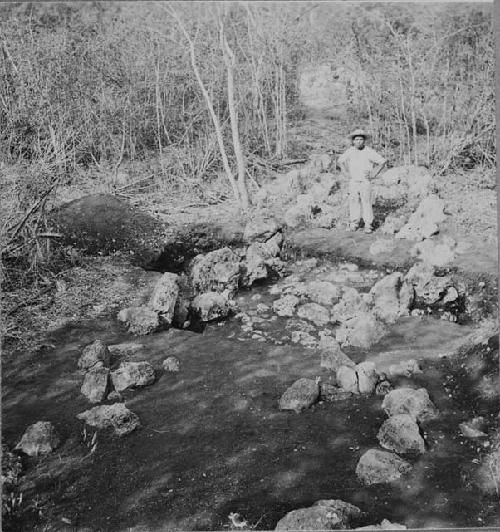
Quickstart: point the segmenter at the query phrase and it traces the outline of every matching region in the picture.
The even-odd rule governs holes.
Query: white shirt
[[[366,146],[361,150],[360,150],[351,145],[338,159],[339,164],[345,163],[348,168],[352,181],[367,181],[375,163],[379,165],[387,161],[372,148]]]

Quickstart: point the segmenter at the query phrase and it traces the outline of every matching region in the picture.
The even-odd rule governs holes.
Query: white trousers
[[[373,213],[371,193],[371,185],[369,181],[350,181],[349,196],[349,200],[350,220],[351,224],[359,224],[361,217],[362,217],[366,226],[372,226],[373,220]]]

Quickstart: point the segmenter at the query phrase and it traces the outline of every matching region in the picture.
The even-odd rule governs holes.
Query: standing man
[[[364,233],[372,233],[373,214],[370,179],[375,179],[386,164],[387,161],[372,148],[365,146],[365,143],[371,136],[362,129],[357,129],[348,136],[352,145],[339,157],[338,162],[342,169],[350,175],[349,192],[349,201],[350,219],[349,230],[354,231],[359,228],[361,217],[364,219]]]

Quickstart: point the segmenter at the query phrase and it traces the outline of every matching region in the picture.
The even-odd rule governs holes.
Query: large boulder
[[[344,391],[356,394],[359,394],[358,376],[356,370],[351,366],[340,366],[336,372],[336,381],[338,386]]]
[[[359,315],[368,312],[369,308],[365,299],[355,288],[349,287],[344,287],[342,297],[339,302],[332,308],[331,315],[331,321],[342,323]]]
[[[456,258],[457,254],[455,250],[456,246],[447,239],[443,239],[440,241],[436,241],[432,239],[427,239],[422,242],[418,242],[411,248],[411,255],[428,264],[441,267],[451,262]]]
[[[327,324],[330,320],[330,312],[324,307],[316,303],[306,303],[297,307],[297,315],[302,318],[310,321],[317,326],[322,326]]]
[[[274,301],[272,307],[274,312],[280,316],[289,317],[293,316],[295,309],[301,300],[296,296],[289,294],[282,297]]]
[[[117,436],[123,436],[131,432],[141,425],[138,416],[127,408],[123,403],[115,403],[111,405],[100,405],[79,414],[75,417],[98,429],[103,429],[112,428]]]
[[[300,226],[305,224],[311,217],[311,207],[299,204],[295,204],[288,208],[284,214],[284,221],[287,226],[291,228],[296,228]]]
[[[231,305],[227,292],[220,293],[214,292],[205,292],[195,297],[191,303],[191,307],[198,315],[202,321],[206,322],[221,318],[228,316],[231,310]]]
[[[330,402],[345,400],[352,397],[353,393],[342,389],[331,383],[325,382],[320,382],[320,400]]]
[[[320,366],[335,373],[339,367],[343,365],[348,366],[354,366],[355,364],[342,350],[335,338],[325,335],[321,335],[318,348],[320,349],[321,359]]]
[[[289,513],[278,522],[275,530],[326,530],[345,529],[349,528],[352,520],[358,518],[361,514],[361,510],[355,506],[340,500],[319,500],[312,507],[295,510]]]
[[[95,365],[102,362],[105,366],[109,366],[111,353],[107,346],[100,340],[96,340],[91,344],[87,346],[83,349],[82,354],[78,361],[78,368],[85,371],[91,368]]]
[[[439,277],[434,275],[434,266],[427,263],[418,263],[411,268],[405,276],[405,280],[413,285],[415,293],[416,300],[427,305],[432,305],[441,302],[451,302],[459,298],[459,293],[455,287],[452,279],[448,276]]]
[[[409,414],[419,422],[423,422],[435,418],[438,414],[438,410],[430,399],[427,390],[423,388],[416,389],[405,387],[401,387],[390,392],[386,395],[382,404],[382,408],[390,417],[399,414]]]
[[[409,166],[406,178],[408,189],[408,197],[417,197],[424,198],[431,192],[432,186],[432,176],[426,168],[421,166]]]
[[[319,386],[317,382],[313,380],[305,378],[301,378],[292,384],[283,394],[279,401],[279,406],[280,410],[293,410],[297,413],[304,409],[308,408],[317,401],[319,394]]]
[[[58,447],[60,443],[60,438],[52,423],[47,421],[40,421],[27,428],[20,441],[16,446],[15,449],[21,451],[30,456],[35,456],[48,454]]]
[[[251,286],[255,280],[263,279],[267,277],[275,262],[275,258],[279,255],[283,238],[282,233],[277,233],[266,242],[254,242],[247,248],[245,258],[241,266],[242,271],[242,275],[241,279],[244,286]]]
[[[355,368],[358,378],[359,393],[364,394],[370,394],[374,393],[379,377],[374,363],[369,361],[358,363]]]
[[[240,257],[228,247],[227,247],[204,254],[196,255],[191,264],[190,273],[191,282],[194,289],[197,293],[201,293],[213,291],[218,292],[228,291],[232,296],[237,290],[239,281],[240,269]]]
[[[174,316],[174,312],[179,293],[179,285],[178,280],[179,276],[173,273],[165,272],[154,287],[153,293],[149,301],[148,305],[153,311],[157,312],[161,323],[167,325],[171,324]]]
[[[408,220],[406,216],[402,215],[400,216],[390,215],[385,218],[384,223],[380,228],[380,231],[385,234],[389,234],[392,235],[400,231],[404,227]]]
[[[386,333],[386,329],[382,323],[376,319],[374,315],[367,312],[363,312],[343,322],[336,332],[336,340],[342,345],[349,345],[357,347],[368,348],[378,342]]]
[[[373,307],[372,312],[378,318],[387,323],[395,323],[399,317],[409,315],[409,308],[413,301],[414,295],[414,290],[412,284],[405,280],[400,272],[395,272],[384,277],[375,284],[370,291],[373,296]]]
[[[118,321],[124,323],[130,333],[139,336],[150,334],[156,331],[160,328],[160,322],[158,313],[146,306],[140,306],[138,307],[131,307],[123,309],[120,311],[117,317]]]
[[[148,362],[143,361],[139,362],[122,362],[117,370],[111,372],[111,380],[116,391],[121,392],[130,388],[146,386],[153,383],[155,379],[155,372],[152,366]]]
[[[341,288],[333,283],[326,281],[310,281],[304,285],[304,295],[309,298],[313,302],[325,306],[330,306],[337,302],[341,296]]]
[[[421,454],[425,452],[425,444],[420,432],[419,427],[413,416],[406,414],[398,414],[391,417],[384,422],[379,431],[377,437],[381,446],[391,451],[401,454]]]
[[[399,238],[420,241],[430,237],[439,231],[439,224],[443,222],[446,218],[444,211],[445,207],[444,201],[435,195],[431,195],[422,200],[414,213],[410,217],[407,224],[402,228],[396,236]]]
[[[110,370],[107,368],[100,362],[92,367],[85,375],[83,383],[81,387],[81,393],[92,403],[98,403],[104,400],[107,395],[109,387],[109,382]]]
[[[256,219],[249,220],[246,225],[244,230],[243,237],[244,241],[250,244],[254,242],[260,242],[262,243],[267,241],[281,229],[281,227],[275,219],[271,218],[254,218]]]
[[[388,483],[397,480],[407,473],[411,471],[412,467],[410,463],[404,460],[395,454],[390,452],[377,449],[370,449],[361,456],[356,468],[356,474],[359,480],[365,485],[369,485],[381,483]]]

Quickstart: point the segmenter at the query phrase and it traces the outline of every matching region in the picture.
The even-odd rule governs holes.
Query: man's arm
[[[379,174],[385,166],[386,166],[387,162],[385,159],[382,163],[375,166],[375,171],[372,171],[372,179],[376,179]]]

